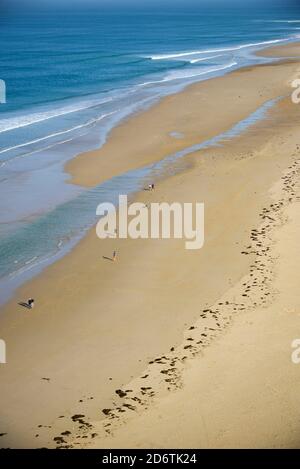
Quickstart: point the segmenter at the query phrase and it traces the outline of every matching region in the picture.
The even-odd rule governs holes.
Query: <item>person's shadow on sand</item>
[[[114,259],[110,257],[104,256],[103,255],[103,259],[110,261],[114,261]]]
[[[32,309],[30,305],[29,304],[24,302],[21,302],[17,304],[23,307],[28,309]]]

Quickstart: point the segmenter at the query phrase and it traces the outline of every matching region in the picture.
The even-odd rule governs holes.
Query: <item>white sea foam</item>
[[[256,22],[260,22],[277,23],[300,23],[300,20],[253,20]]]
[[[200,62],[207,60],[209,60],[220,57],[224,56],[226,54],[220,54],[216,55],[207,57],[194,59],[190,60],[191,65],[192,64]]]
[[[24,115],[19,115],[15,117],[0,120],[0,133],[9,131],[14,129],[23,127],[48,120],[57,117],[73,113],[84,110],[89,109],[108,102],[112,100],[112,98],[108,98],[102,100],[90,102],[82,102],[76,105],[74,104],[46,111],[38,112],[33,113]]]
[[[0,164],[0,168],[1,168],[15,162],[15,161],[34,154],[38,153],[42,151],[45,151],[54,147],[58,145],[61,145],[65,143],[71,142],[73,140],[73,136],[72,138],[57,142],[54,143],[45,147],[40,148],[36,150],[19,155],[12,158],[3,162]]]
[[[169,73],[164,79],[155,81],[151,81],[140,84],[141,87],[153,84],[163,83],[176,80],[183,79],[193,78],[194,77],[209,74],[215,72],[221,71],[234,66],[237,65],[237,62],[232,62],[223,66],[213,68],[204,70],[203,69],[199,69],[199,71],[195,71],[195,69],[189,71],[179,72],[181,71],[173,72]]]
[[[2,154],[10,151],[13,150],[25,147],[29,145],[41,142],[49,139],[52,138],[66,134],[94,124],[115,113],[116,111],[110,113],[104,114],[99,117],[95,119],[93,119],[83,124],[75,126],[71,128],[64,131],[58,132],[33,140],[29,141],[25,143],[6,148],[0,151],[0,154]]]
[[[284,39],[279,39],[261,42],[244,44],[239,46],[223,48],[219,49],[212,49],[200,50],[171,54],[167,54],[148,56],[146,57],[154,60],[161,60],[176,59],[180,59],[187,58],[194,55],[200,55],[206,53],[225,52],[229,52],[246,48],[261,46],[283,42],[287,41],[292,38],[288,38]]]
[[[35,256],[24,263],[26,264],[24,265],[28,265],[33,263],[33,262],[39,257]]]

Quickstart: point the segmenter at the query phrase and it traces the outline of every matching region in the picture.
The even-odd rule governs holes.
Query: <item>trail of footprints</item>
[[[129,386],[115,391],[116,399],[112,408],[105,408],[99,411],[99,415],[104,417],[101,423],[101,432],[109,435],[122,423],[138,412],[149,407],[156,395],[179,389],[182,385],[181,379],[185,362],[191,358],[201,353],[210,344],[212,340],[219,336],[231,322],[236,314],[243,311],[266,306],[270,303],[276,292],[272,290],[273,266],[274,261],[271,255],[272,240],[271,235],[274,228],[284,223],[283,208],[289,203],[299,199],[296,195],[295,188],[300,172],[300,161],[298,158],[284,173],[280,182],[280,199],[264,209],[260,212],[261,223],[259,227],[251,231],[249,244],[240,254],[245,255],[253,255],[254,259],[248,275],[244,277],[240,283],[239,293],[235,295],[230,291],[218,302],[211,307],[203,309],[197,322],[189,327],[184,335],[184,340],[182,344],[171,348],[167,354],[149,361],[147,368],[142,376],[132,381]],[[94,430],[94,425],[87,421],[86,415],[78,414],[70,418],[78,427],[76,433],[72,434],[68,429],[53,439],[57,448],[61,449],[79,446],[84,446],[84,442],[89,442],[98,435]],[[96,424],[99,432],[99,423]]]

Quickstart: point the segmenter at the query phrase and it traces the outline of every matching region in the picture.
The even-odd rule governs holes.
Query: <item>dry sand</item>
[[[299,400],[300,368],[291,364],[291,341],[297,337],[297,316],[300,304],[297,290],[299,254],[297,248],[299,225],[295,184],[298,176],[300,108],[287,97],[269,113],[268,118],[241,136],[219,147],[195,153],[177,164],[177,174],[164,178],[154,193],[142,192],[136,198],[145,202],[158,201],[205,202],[205,247],[198,251],[185,251],[183,241],[129,240],[97,240],[94,229],[71,253],[18,290],[15,297],[1,311],[1,337],[6,340],[8,364],[1,366],[1,418],[0,425],[1,447],[79,446],[116,447],[226,447],[297,446],[299,442]],[[75,182],[90,185],[129,169],[159,158],[181,147],[197,143],[227,129],[271,98],[290,94],[290,82],[297,72],[298,64],[293,62],[243,70],[215,80],[195,85],[179,95],[170,97],[146,113],[136,116],[114,131],[103,150],[77,158],[70,167]],[[16,303],[30,296],[37,298],[36,308],[31,311],[20,308]],[[169,139],[168,131],[184,132],[183,141]],[[111,255],[113,249],[118,249],[118,261],[114,264],[102,257]],[[104,166],[103,161],[105,151],[114,159]],[[114,391],[129,391],[121,399]],[[206,106],[195,105],[196,95]],[[286,170],[289,179],[281,179]]]
[[[180,346],[156,359],[144,372],[147,378],[140,377],[123,387],[132,391],[115,404],[104,422],[93,422],[93,432],[98,434],[94,442],[89,433],[88,447],[95,448],[209,448],[300,448],[299,428],[300,412],[300,368],[291,361],[292,342],[299,334],[300,301],[299,294],[299,254],[300,218],[299,214],[300,188],[300,158],[288,168],[271,193],[271,203],[261,211],[262,222],[253,233],[251,247],[247,252],[256,251],[252,267],[247,274],[212,305],[202,311],[198,320],[186,329],[183,342]],[[121,415],[117,409],[121,407],[127,411]],[[76,446],[80,440],[70,440]]]

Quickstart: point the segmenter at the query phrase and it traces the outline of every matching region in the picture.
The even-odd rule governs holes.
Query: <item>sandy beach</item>
[[[126,171],[143,166],[226,131],[271,99],[282,98],[261,120],[237,137],[215,147],[192,153],[165,169],[153,192],[141,191],[134,198],[142,202],[205,202],[205,246],[199,251],[186,251],[183,240],[99,240],[93,228],[71,253],[20,288],[0,312],[1,336],[7,343],[7,364],[0,367],[1,391],[0,447],[151,448],[299,447],[300,367],[291,362],[291,342],[299,336],[299,255],[298,242],[300,230],[299,203],[300,148],[299,131],[300,108],[291,101],[291,83],[300,71],[299,44],[266,50],[266,54],[281,55],[285,60],[274,64],[247,68],[191,86],[182,92],[164,99],[148,111],[134,116],[113,130],[107,142],[100,150],[80,155],[65,166],[72,183],[90,187]],[[30,297],[36,298],[36,307],[30,311],[17,304]],[[107,259],[115,249],[118,253],[117,263]],[[173,131],[182,134],[180,140],[170,136]]]

